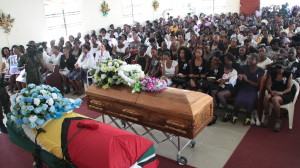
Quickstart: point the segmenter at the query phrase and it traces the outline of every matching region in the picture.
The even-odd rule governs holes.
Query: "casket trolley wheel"
[[[180,165],[186,165],[187,163],[187,159],[184,157],[182,156],[177,159],[177,163]]]
[[[196,141],[195,140],[191,140],[190,144],[191,148],[194,148],[196,144]]]
[[[194,148],[196,144],[196,141],[193,139],[189,140],[189,142],[185,144],[181,149],[180,146],[180,137],[178,137],[178,144],[177,149],[178,147],[177,159],[177,163],[180,165],[185,165],[187,164],[187,160],[186,157],[182,156],[181,155],[182,151],[189,145],[192,147],[190,148]]]

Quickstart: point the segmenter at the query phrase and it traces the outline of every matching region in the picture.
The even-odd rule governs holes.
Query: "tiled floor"
[[[215,113],[218,115],[218,120],[215,125],[207,127],[195,138],[196,144],[194,148],[192,148],[189,146],[182,152],[182,156],[186,157],[188,161],[188,165],[196,167],[207,168],[219,168],[223,167],[239,143],[250,127],[248,126],[243,126],[242,121],[239,121],[234,125],[229,122],[228,123],[224,123],[220,121],[224,112],[222,109],[217,109]],[[164,156],[171,159],[176,160],[177,149],[173,144],[166,140],[165,142],[155,145],[157,154]],[[159,131],[154,131],[155,136],[156,136],[161,140],[166,137]],[[189,140],[185,138],[181,138],[181,144],[182,146],[188,142]],[[141,126],[136,125],[135,127],[140,133],[144,131]],[[68,93],[65,97],[74,98],[78,98],[78,97]],[[149,135],[145,135],[146,138],[155,142]],[[106,122],[110,121],[106,115]],[[11,95],[11,99],[13,99],[15,95]],[[86,95],[83,95],[79,97],[80,99]],[[102,117],[97,118],[102,121]],[[133,132],[131,129],[127,131]]]

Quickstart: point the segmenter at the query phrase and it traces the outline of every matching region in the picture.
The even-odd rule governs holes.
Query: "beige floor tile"
[[[232,151],[236,148],[237,145],[243,137],[245,135],[242,133],[238,133],[227,130],[221,129],[214,127],[216,128],[211,127],[213,128],[206,128],[197,136],[196,141],[197,142],[201,142],[201,143],[209,145],[227,150]]]
[[[187,154],[185,155],[188,161],[188,165],[194,166],[198,168],[222,168],[225,164],[233,152],[226,150],[213,146],[205,144],[199,144],[201,145],[197,145],[194,149],[187,150]]]

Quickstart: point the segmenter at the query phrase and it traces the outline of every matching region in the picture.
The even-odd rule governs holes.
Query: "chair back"
[[[293,100],[293,104],[295,104],[297,100],[299,93],[299,86],[298,82],[297,82],[294,80],[292,80],[292,85],[295,85],[296,89],[296,92]]]

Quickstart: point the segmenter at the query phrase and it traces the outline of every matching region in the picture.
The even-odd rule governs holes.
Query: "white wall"
[[[83,30],[82,35],[87,34],[85,33],[90,33],[91,30],[96,30],[97,34],[99,34],[99,32],[100,28],[104,28],[108,29],[108,28],[110,24],[114,24],[116,26],[114,27],[121,26],[122,24],[122,5],[120,0],[111,0],[107,1],[111,10],[107,16],[103,16],[102,12],[100,10],[102,1],[96,0],[81,0],[81,10],[83,25]]]
[[[226,12],[230,12],[234,13],[235,12],[239,13],[240,11],[240,0],[226,0]]]
[[[45,39],[46,31],[46,23],[44,11],[43,0],[0,0],[0,10],[5,13],[11,15],[15,20],[12,28],[10,34],[6,34],[3,29],[0,28],[0,48],[6,46],[10,47],[15,44],[18,45],[23,45],[27,44],[29,40],[41,41]]]

